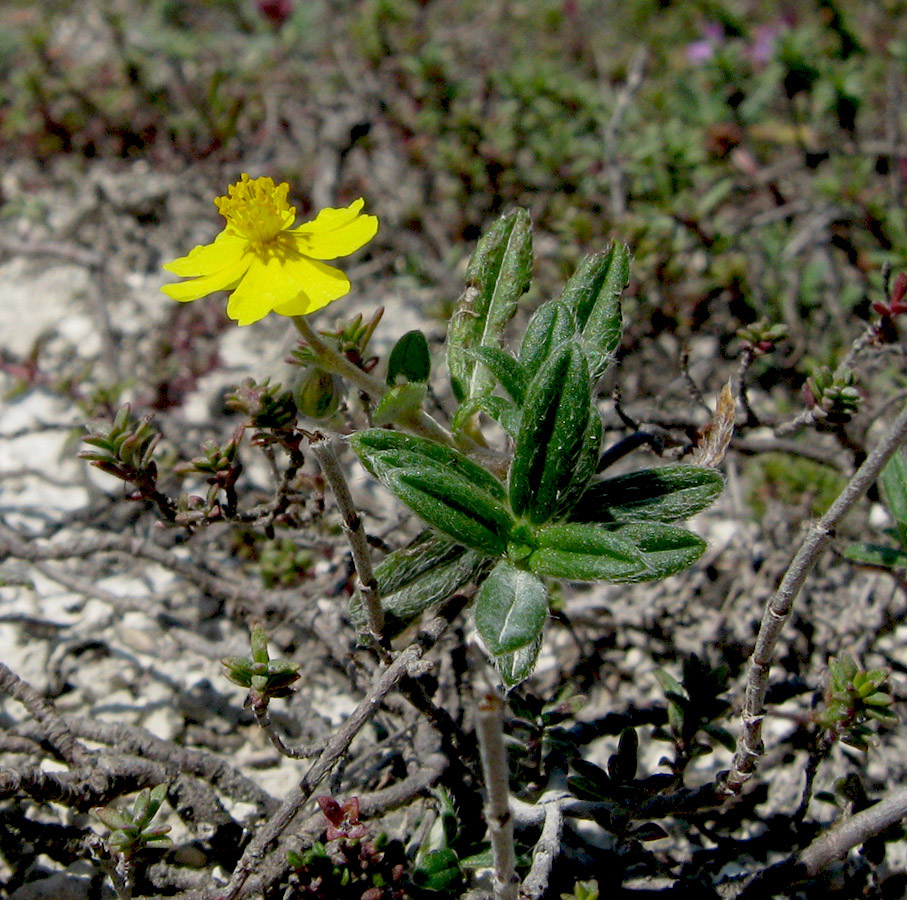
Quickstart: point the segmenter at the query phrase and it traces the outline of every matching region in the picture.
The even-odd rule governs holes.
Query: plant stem
[[[509,772],[503,736],[503,703],[496,693],[489,692],[478,702],[476,723],[483,773],[487,794],[485,815],[489,830],[494,860],[494,900],[517,900],[519,884],[515,869],[514,827],[509,802]]]
[[[360,593],[369,631],[379,647],[387,651],[386,641],[383,636],[384,614],[379,598],[379,591],[361,518],[356,510],[354,502],[331,441],[317,431],[310,439],[310,446],[333,493],[342,516],[344,530],[349,542],[360,585]]]
[[[345,379],[373,398],[380,399],[389,391],[388,386],[359,368],[337,350],[324,341],[320,335],[309,325],[304,316],[293,316],[293,322],[321,367]],[[404,415],[395,423],[414,433],[432,440],[453,446],[453,439],[449,432],[430,416],[421,409]]]
[[[724,780],[723,787],[729,794],[738,794],[749,780],[764,749],[761,738],[764,704],[773,652],[784,626],[789,618],[795,601],[809,573],[832,538],[839,523],[877,478],[889,460],[907,438],[907,407],[905,407],[887,432],[855,473],[827,512],[812,526],[787,570],[777,590],[765,607],[753,654],[750,659],[742,716],[743,724],[731,770]]]

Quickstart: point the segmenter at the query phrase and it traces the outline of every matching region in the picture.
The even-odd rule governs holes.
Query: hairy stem
[[[337,350],[333,348],[309,325],[304,316],[295,316],[293,320],[298,330],[321,366],[326,370],[342,377],[368,395],[379,400],[389,389],[387,385],[376,379],[355,365]],[[432,440],[451,445],[453,440],[449,432],[422,410],[405,413],[396,423],[412,432]]]

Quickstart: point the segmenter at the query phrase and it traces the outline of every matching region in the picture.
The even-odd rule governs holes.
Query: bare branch
[[[477,703],[476,726],[483,772],[487,795],[485,811],[494,859],[494,900],[517,900],[519,883],[515,868],[514,826],[509,803],[509,770],[503,736],[503,703],[498,694],[489,691]]]
[[[874,482],[891,457],[907,438],[907,407],[905,407],[888,431],[869,455],[825,514],[813,525],[787,570],[777,590],[765,608],[753,653],[750,659],[742,717],[743,726],[731,770],[724,780],[724,790],[737,795],[752,776],[763,750],[761,735],[765,696],[774,648],[790,615],[795,601],[809,573],[830,541],[838,524]]]

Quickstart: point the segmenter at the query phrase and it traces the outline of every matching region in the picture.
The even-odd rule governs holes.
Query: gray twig
[[[736,795],[752,776],[763,750],[761,735],[765,696],[774,648],[790,615],[795,601],[810,571],[831,539],[838,524],[874,482],[891,457],[907,438],[907,407],[905,407],[890,428],[853,476],[827,512],[812,526],[764,611],[754,651],[750,659],[742,716],[743,726],[731,769],[724,781],[724,790]]]
[[[310,446],[334,495],[341,513],[344,531],[348,539],[359,581],[363,607],[369,631],[378,645],[387,651],[386,642],[383,636],[384,614],[379,598],[378,584],[374,575],[369,548],[361,518],[358,513],[331,440],[317,432],[310,439]]]
[[[77,739],[63,719],[49,702],[40,696],[34,688],[20,678],[5,665],[0,662],[0,692],[14,698],[23,704],[42,729],[46,738],[62,759],[74,766],[87,765],[93,754]]]
[[[533,858],[530,870],[522,885],[520,893],[529,900],[539,900],[546,892],[554,862],[561,850],[561,839],[564,823],[564,814],[559,802],[544,803],[545,816],[543,829],[533,852]]]
[[[447,602],[438,616],[431,620],[419,634],[414,642],[399,654],[391,665],[386,668],[357,707],[335,733],[299,784],[290,794],[270,821],[262,827],[247,847],[235,869],[229,884],[223,891],[214,891],[208,899],[233,900],[240,895],[247,880],[263,859],[268,847],[284,833],[319,784],[343,756],[360,730],[375,714],[386,696],[404,676],[411,673],[424,654],[439,638],[462,609],[465,599],[462,595],[457,595]]]
[[[485,814],[490,836],[494,862],[494,900],[517,900],[519,883],[515,868],[514,826],[509,803],[509,770],[503,736],[503,704],[499,694],[489,691],[478,701],[476,725],[483,773],[487,795]]]

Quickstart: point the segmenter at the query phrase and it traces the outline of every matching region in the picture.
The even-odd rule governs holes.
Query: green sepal
[[[544,583],[537,576],[502,560],[494,568],[483,583],[476,600],[475,619],[477,629],[487,649],[495,657],[515,651],[535,641],[542,632],[547,617],[548,599]]]
[[[521,364],[508,352],[498,347],[488,346],[483,346],[469,352],[470,356],[482,363],[492,374],[516,404],[522,405],[528,380],[526,372]]]
[[[594,525],[565,523],[546,526],[538,530],[536,537],[538,547],[527,559],[529,568],[537,574],[577,581],[627,582],[635,580],[649,572],[645,557],[634,545],[605,528]]]
[[[592,381],[597,381],[608,367],[620,342],[622,331],[620,297],[629,280],[629,251],[625,245],[613,242],[605,252],[584,257],[565,287],[561,300],[573,310],[589,364]]]
[[[351,447],[368,470],[378,478],[374,463],[380,456],[383,466],[436,465],[454,472],[501,501],[506,498],[506,489],[492,474],[457,450],[420,437],[383,429],[375,428],[359,432],[350,438]]]
[[[528,387],[509,476],[509,490],[511,507],[516,515],[524,515],[535,524],[543,523],[554,516],[570,485],[581,453],[590,415],[591,395],[588,366],[581,348],[573,341],[555,348]]]
[[[677,464],[658,468],[641,470],[590,484],[570,513],[571,521],[600,523],[642,521],[669,522],[687,518],[706,508],[720,494],[724,484],[723,476],[713,469]]]
[[[400,633],[408,624],[433,604],[443,601],[474,580],[488,563],[487,557],[432,531],[424,531],[409,545],[388,555],[375,569],[379,601],[385,612],[385,634],[390,637]],[[357,590],[350,602],[350,615],[358,630],[365,631],[366,620],[361,604],[361,593]]]
[[[424,334],[418,330],[413,330],[406,333],[396,342],[389,356],[386,380],[388,385],[393,386],[397,383],[398,378],[402,377],[406,382],[427,382],[430,374],[430,353],[428,343]]]
[[[706,548],[706,542],[697,535],[683,528],[656,522],[637,522],[614,528],[611,533],[636,548],[642,554],[647,570],[625,580],[633,582],[659,579],[672,575],[687,568],[700,557]]]
[[[541,632],[533,642],[513,652],[501,654],[495,658],[495,664],[504,685],[509,690],[515,687],[531,674],[535,668],[543,641],[543,636]]]
[[[577,333],[576,323],[571,307],[560,301],[551,301],[541,306],[531,318],[526,328],[520,350],[519,362],[525,372],[531,376],[538,372],[549,357],[554,349],[574,339]]]
[[[500,346],[503,330],[514,314],[518,300],[529,286],[532,266],[531,223],[526,210],[518,209],[501,217],[480,240],[467,269],[465,290],[452,317],[448,333],[448,364],[454,396],[461,402],[478,395],[492,392],[494,382],[490,372],[468,353],[482,346]]]
[[[375,425],[389,424],[400,420],[408,414],[414,413],[419,410],[427,395],[427,384],[417,382],[413,383],[405,383],[392,387],[382,396],[373,413],[373,421]]]

